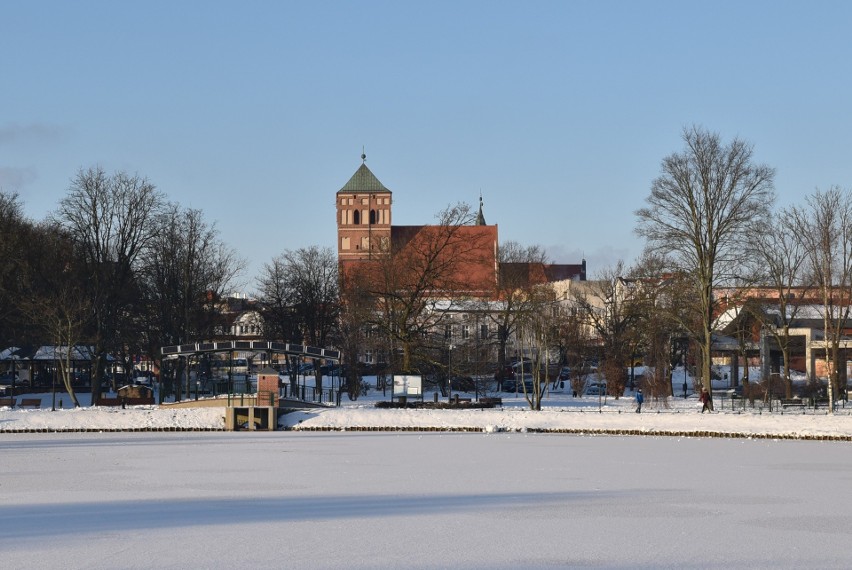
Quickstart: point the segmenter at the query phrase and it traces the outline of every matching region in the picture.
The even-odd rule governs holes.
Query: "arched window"
[[[353,218],[353,222],[356,226],[360,224],[360,211],[355,209]]]
[[[377,210],[371,209],[369,213],[369,222],[371,225],[377,223],[376,216],[376,211]]]

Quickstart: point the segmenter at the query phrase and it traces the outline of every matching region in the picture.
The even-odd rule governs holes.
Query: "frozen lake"
[[[458,568],[481,569],[548,568],[852,568],[850,548],[852,461],[848,443],[644,437],[625,438],[519,434],[473,434],[236,432],[230,433],[0,434],[0,549],[3,568]]]

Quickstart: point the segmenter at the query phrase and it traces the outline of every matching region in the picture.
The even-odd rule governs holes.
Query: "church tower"
[[[371,259],[374,254],[388,250],[390,246],[392,194],[375,176],[366,165],[366,154],[361,154],[362,164],[350,179],[336,194],[338,241],[338,261],[364,260]]]

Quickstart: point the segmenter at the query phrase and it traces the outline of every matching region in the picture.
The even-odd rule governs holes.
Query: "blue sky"
[[[643,203],[663,157],[682,148],[682,128],[697,123],[729,140],[736,135],[754,144],[756,160],[775,167],[779,205],[798,203],[816,188],[852,185],[851,41],[852,2],[373,2],[123,2],[7,0],[0,7],[0,188],[20,193],[28,215],[39,220],[55,208],[78,169],[95,166],[144,174],[173,201],[202,210],[220,229],[222,239],[250,262],[244,281],[249,292],[261,267],[283,250],[316,245],[335,247],[334,195],[357,169],[363,145],[372,172],[394,193],[394,224],[429,224],[440,209],[459,200],[475,204],[482,192],[487,222],[499,224],[499,240],[543,245],[557,263],[575,263],[585,256],[592,275],[621,258],[630,263],[641,250],[634,213]]]

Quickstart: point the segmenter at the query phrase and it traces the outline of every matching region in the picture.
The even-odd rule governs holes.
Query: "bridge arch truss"
[[[233,340],[229,341],[197,342],[161,347],[161,353],[164,359],[171,359],[183,356],[193,356],[206,353],[241,351],[250,351],[293,355],[326,360],[336,362],[340,362],[341,354],[339,350],[277,341],[257,340],[247,341]]]

